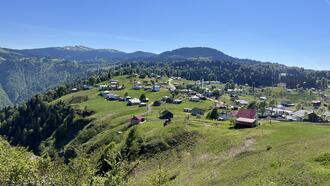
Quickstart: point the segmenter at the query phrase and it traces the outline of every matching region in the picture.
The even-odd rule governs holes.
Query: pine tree
[[[217,108],[213,108],[209,113],[207,116],[208,119],[215,120],[219,118],[219,114]]]

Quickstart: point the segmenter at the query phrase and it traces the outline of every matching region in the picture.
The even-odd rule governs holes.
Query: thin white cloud
[[[147,42],[145,41],[147,40],[134,37],[117,34],[111,33],[105,33],[86,31],[69,30],[65,29],[53,28],[42,26],[37,25],[33,25],[17,23],[10,23],[15,26],[20,27],[24,30],[25,29],[33,31],[36,31],[47,34],[56,34],[61,33],[59,34],[78,36],[82,38],[85,37],[95,37],[105,39],[113,39],[126,41],[135,42]]]

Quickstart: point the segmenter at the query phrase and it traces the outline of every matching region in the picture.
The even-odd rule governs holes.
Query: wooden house
[[[155,92],[159,92],[161,87],[160,86],[159,84],[154,84],[151,89],[151,91]]]
[[[131,123],[130,121],[131,126],[133,126],[144,122],[145,120],[146,119],[142,116],[133,116],[131,119]]]
[[[192,109],[190,108],[184,108],[183,111],[187,113],[190,113]]]
[[[319,100],[313,100],[312,103],[313,107],[318,108],[321,106],[321,101]]]
[[[311,122],[323,122],[323,119],[314,112],[312,112],[308,114],[308,121]]]
[[[235,127],[255,127],[257,123],[257,110],[255,109],[240,109],[235,115],[237,119],[236,120]]]
[[[202,109],[196,107],[191,110],[191,114],[194,116],[199,116],[197,115],[202,116],[204,115],[206,111]]]
[[[154,103],[153,101],[153,106],[161,106],[161,101],[155,101]]]
[[[160,117],[158,118],[163,119],[168,119],[169,120],[173,118],[174,117],[173,113],[167,110],[164,111],[163,110],[160,114]]]

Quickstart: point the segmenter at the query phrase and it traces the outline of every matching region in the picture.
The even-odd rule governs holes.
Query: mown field
[[[128,124],[132,116],[141,114],[145,116],[148,121],[137,126],[138,135],[142,137],[144,145],[149,148],[135,161],[136,167],[129,176],[128,185],[330,185],[330,155],[326,154],[330,152],[330,125],[324,124],[275,122],[261,121],[261,125],[256,128],[236,130],[231,128],[229,121],[223,122],[206,120],[205,116],[199,119],[190,115],[187,121],[188,114],[182,111],[187,107],[191,108],[196,107],[209,110],[214,103],[209,100],[193,103],[185,99],[183,103],[179,105],[163,103],[160,107],[149,106],[151,107],[126,106],[125,102],[114,101],[110,102],[98,95],[99,91],[95,89],[82,91],[65,96],[59,99],[68,103],[73,97],[88,96],[88,100],[81,103],[71,104],[77,108],[92,110],[96,112],[91,116],[92,122],[82,130],[78,134],[67,146],[82,146],[88,153],[113,141],[121,144],[125,139],[129,130]],[[124,90],[114,92],[122,96],[126,93],[132,97],[139,97],[143,92],[150,100],[149,104],[169,94],[168,90],[162,89],[159,93],[130,90],[132,81],[124,77],[115,77],[128,88]],[[159,112],[167,109],[174,113],[174,118],[168,126],[164,127],[162,120],[158,119]],[[251,100],[258,98],[247,95],[246,99]],[[185,98],[184,94],[176,97]]]

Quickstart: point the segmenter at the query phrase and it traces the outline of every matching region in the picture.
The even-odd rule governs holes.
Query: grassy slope
[[[142,156],[139,161],[139,165],[129,179],[129,185],[153,185],[158,175],[162,174],[175,179],[167,184],[180,185],[229,185],[300,185],[318,183],[323,184],[330,183],[330,169],[315,162],[314,158],[325,152],[330,152],[330,127],[305,123],[275,123],[271,125],[266,122],[261,126],[255,129],[235,130],[230,129],[227,122],[215,122],[204,119],[198,119],[190,116],[190,122],[185,122],[186,113],[182,112],[184,107],[201,107],[208,110],[213,103],[209,101],[203,101],[199,103],[193,103],[186,100],[181,105],[163,104],[159,107],[152,107],[152,112],[147,114],[147,122],[138,126],[138,132],[143,138],[145,144],[154,145],[161,143],[170,146],[174,139],[179,141],[180,145],[173,147],[166,151],[147,158]],[[68,102],[74,96],[88,96],[89,100],[75,106],[82,108],[86,107],[97,112],[90,117],[94,118],[91,124],[81,131],[69,145],[82,145],[87,151],[91,151],[114,140],[118,142],[124,141],[127,133],[127,124],[132,115],[145,113],[147,109],[134,106],[129,108],[124,102],[109,102],[98,96],[98,90],[94,89],[87,91],[81,91],[66,96],[60,99]],[[116,92],[121,96],[126,92],[133,97],[139,97],[144,91],[129,90],[132,84],[126,77],[117,77],[128,89]],[[167,127],[163,127],[163,122],[158,119],[159,111],[167,109],[173,112],[175,116],[172,123]],[[163,95],[170,95],[165,89],[158,93],[145,93],[151,102],[160,99]],[[257,99],[250,96],[245,98],[250,100]],[[181,142],[178,136],[183,139]],[[122,130],[122,134],[117,132]]]
[[[329,140],[330,142],[330,127],[310,124],[294,123],[286,123],[266,124],[256,129],[234,130],[230,130],[226,124],[219,127],[202,123],[187,126],[189,130],[198,130],[202,135],[193,147],[184,149],[168,151],[166,155],[160,155],[154,158],[142,161],[134,176],[130,179],[132,185],[143,185],[147,182],[152,183],[155,173],[159,172],[159,164],[163,165],[162,170],[170,177],[177,176],[175,180],[169,183],[175,185],[218,185],[222,182],[222,185],[255,185],[259,184],[264,185],[307,185],[317,183],[324,185],[330,183],[330,169],[313,160],[321,154],[330,151]],[[267,146],[273,147],[267,152]]]

